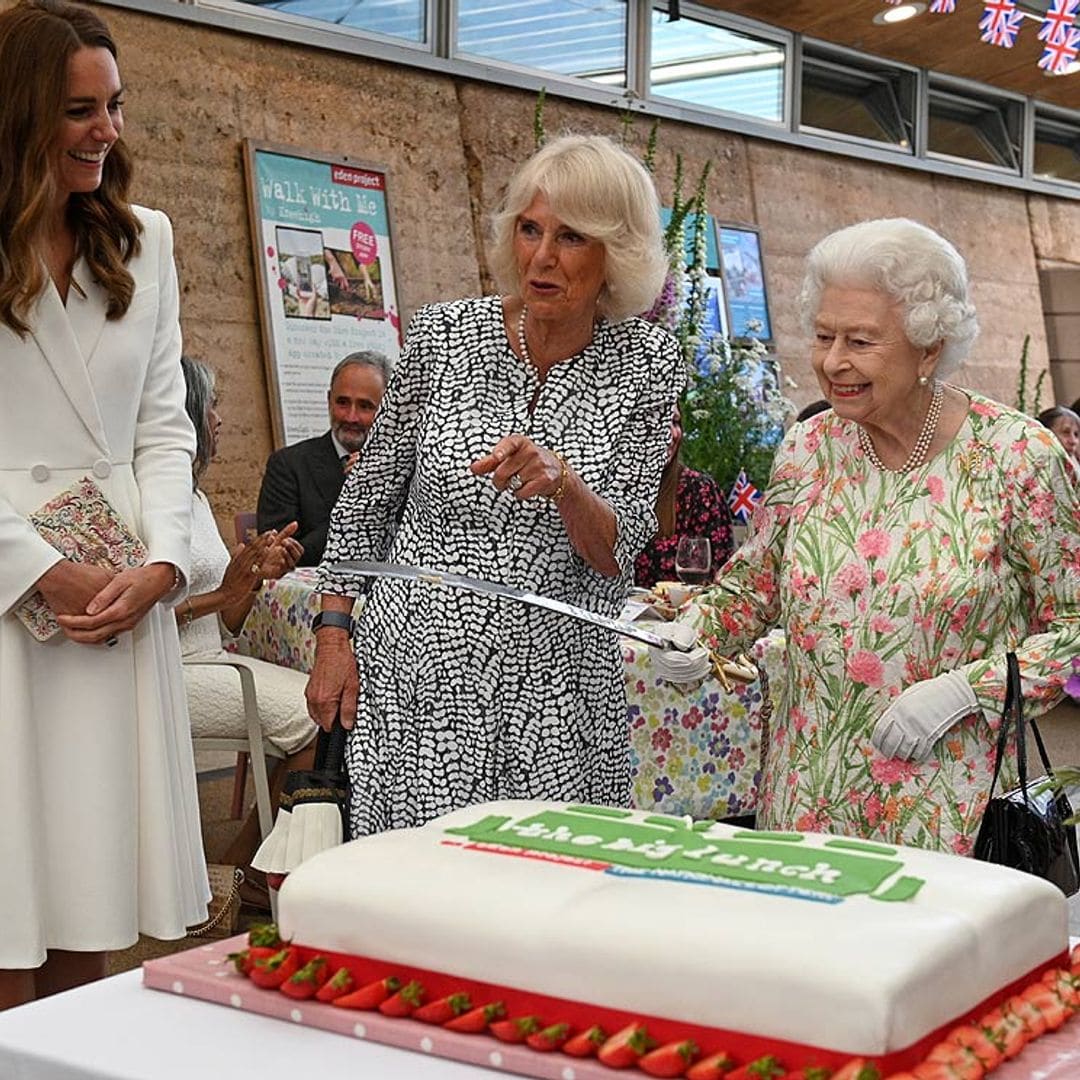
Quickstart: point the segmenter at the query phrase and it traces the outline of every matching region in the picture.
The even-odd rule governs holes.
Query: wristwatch
[[[311,628],[314,633],[324,626],[340,628],[348,631],[350,637],[354,634],[355,626],[355,621],[352,616],[344,612],[332,611],[319,611],[312,621]]]

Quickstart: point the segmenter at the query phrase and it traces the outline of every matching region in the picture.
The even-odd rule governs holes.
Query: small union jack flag
[[[956,8],[956,0],[932,0],[929,9],[930,13],[935,14],[944,14],[953,13]]]
[[[741,524],[747,524],[757,503],[761,500],[762,494],[749,480],[744,469],[738,475],[732,488],[728,499],[733,518]]]
[[[1080,29],[1070,28],[1066,37],[1059,41],[1049,41],[1045,44],[1042,56],[1038,62],[1038,66],[1054,74],[1059,74],[1071,63],[1076,60],[1080,49]]]
[[[988,6],[987,13],[979,24],[983,32],[980,39],[984,42],[993,45],[1008,48],[1012,48],[1015,44],[1020,28],[1024,20],[1024,15],[1015,10],[1001,16],[991,15]],[[1000,4],[1005,0],[995,0]]]
[[[1058,44],[1067,40],[1069,31],[1074,25],[1080,0],[1051,0],[1050,7],[1042,21],[1038,34],[1038,38],[1051,44]],[[1040,66],[1044,66],[1040,61]]]

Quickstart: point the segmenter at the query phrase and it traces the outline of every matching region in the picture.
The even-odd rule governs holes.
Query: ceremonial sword
[[[675,641],[644,629],[632,623],[619,620],[549,597],[495,582],[428,568],[401,564],[367,561],[343,561],[329,564],[327,568],[330,572],[363,577],[386,577],[407,580],[419,580],[433,585],[456,588],[476,593],[494,595],[557,613],[585,623],[598,626],[617,634],[649,645],[662,650],[688,652],[696,646],[696,635],[687,643]]]

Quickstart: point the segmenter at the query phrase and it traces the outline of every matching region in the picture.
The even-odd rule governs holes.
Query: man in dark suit
[[[305,549],[299,565],[315,566],[322,560],[330,515],[347,473],[356,463],[381,400],[390,374],[390,363],[383,354],[371,351],[351,353],[339,362],[332,375],[328,399],[330,430],[321,436],[302,441],[274,452],[267,461],[257,506],[257,524],[259,531],[282,528],[294,520],[300,525],[295,537]]]

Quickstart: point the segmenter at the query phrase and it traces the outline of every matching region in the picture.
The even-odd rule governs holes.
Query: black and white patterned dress
[[[498,296],[428,306],[417,313],[358,467],[350,473],[332,516],[318,587],[325,592],[356,596],[365,586],[332,573],[327,565],[346,559],[382,559],[490,579],[614,615],[621,605],[636,555],[655,530],[654,501],[667,447],[670,418],[683,376],[677,346],[667,333],[638,319],[598,324],[591,344],[580,354],[551,368],[537,395],[538,375],[510,349]],[[362,685],[357,720],[348,744],[352,836],[417,825],[461,806],[499,798],[540,798],[629,805],[628,732],[618,639],[595,627],[502,599],[411,581],[377,579],[369,591],[354,643]],[[521,501],[467,470],[506,434],[521,433],[557,452],[616,513],[618,577],[605,579],[574,552],[556,508],[543,498]]]

